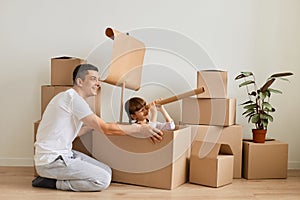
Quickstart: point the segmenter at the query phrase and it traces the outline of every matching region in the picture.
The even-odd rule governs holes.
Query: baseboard
[[[288,164],[288,169],[298,169],[296,170],[300,169],[300,161],[289,161]]]
[[[33,166],[33,158],[0,158],[0,166]]]
[[[0,158],[0,166],[32,166],[34,165],[33,158]],[[288,164],[288,169],[295,169],[300,170],[300,161],[289,161]]]

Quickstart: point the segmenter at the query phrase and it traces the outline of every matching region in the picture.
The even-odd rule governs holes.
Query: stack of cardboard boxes
[[[48,104],[55,95],[68,89],[72,88],[73,82],[73,71],[77,65],[87,62],[84,60],[79,58],[69,57],[57,57],[51,59],[51,85],[41,85],[41,118]],[[77,150],[89,155],[92,155],[91,151],[92,149],[92,133],[88,133],[79,138],[76,138],[73,144],[73,150]],[[100,91],[97,96],[88,98],[88,102],[92,110],[100,117]],[[39,120],[34,123],[34,143],[36,140],[36,135],[38,127],[40,120]],[[35,177],[37,174],[35,171]]]
[[[190,182],[213,187],[219,187],[231,183],[233,178],[241,178],[242,162],[242,126],[235,124],[236,102],[235,98],[227,98],[227,71],[211,70],[197,71],[197,87],[204,87],[205,91],[204,93],[200,94],[195,98],[191,97],[183,99],[182,104],[182,120],[183,124],[189,124],[192,129],[192,141],[193,139],[190,161],[190,173],[189,180]]]

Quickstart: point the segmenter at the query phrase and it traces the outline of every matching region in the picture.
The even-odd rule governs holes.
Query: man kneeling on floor
[[[162,140],[162,132],[146,124],[137,126],[126,125],[122,125],[114,123],[107,123],[93,113],[86,101],[88,97],[97,95],[100,87],[98,68],[89,64],[81,64],[74,69],[73,76],[73,87],[65,92],[60,93],[53,98],[48,105],[44,113],[38,128],[35,146],[35,154],[34,159],[37,172],[40,176],[36,178],[32,181],[32,186],[64,190],[79,191],[101,191],[105,189],[110,185],[112,172],[109,166],[90,157],[82,153],[72,150],[72,143],[75,138],[83,134],[80,130],[83,124],[88,127],[97,131],[101,134],[113,135],[129,135],[137,137],[141,137],[150,138],[154,143]]]

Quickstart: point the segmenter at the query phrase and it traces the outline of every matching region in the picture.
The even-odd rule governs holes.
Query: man
[[[72,150],[72,143],[75,138],[83,134],[80,130],[83,124],[88,127],[102,133],[109,135],[113,134],[118,135],[129,135],[139,137],[150,138],[154,143],[162,140],[162,132],[147,125],[132,126],[128,125],[122,125],[114,123],[106,123],[100,118],[94,114],[85,100],[88,97],[97,95],[100,85],[98,71],[97,67],[89,64],[81,64],[74,69],[73,76],[74,83],[72,88],[55,96],[48,105],[44,113],[38,129],[35,145],[35,156],[34,158],[37,172],[40,176],[32,181],[33,187],[43,187],[63,190],[82,191],[100,191],[106,189],[109,185],[111,181],[111,171],[110,167],[82,153]]]

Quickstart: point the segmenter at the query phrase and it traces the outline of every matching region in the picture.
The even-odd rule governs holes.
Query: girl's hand
[[[148,109],[149,107],[150,112],[156,111],[156,108],[155,101],[152,102],[148,104]]]
[[[159,99],[158,99],[154,101],[155,103],[156,108],[157,110],[161,112],[164,108],[163,105],[157,104],[156,103],[157,102],[163,99],[161,98]]]

